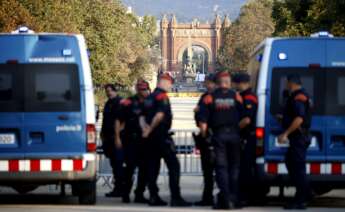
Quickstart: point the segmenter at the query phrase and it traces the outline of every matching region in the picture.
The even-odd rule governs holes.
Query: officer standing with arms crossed
[[[238,200],[237,196],[241,151],[241,144],[239,132],[239,128],[243,106],[243,101],[240,95],[231,89],[231,78],[229,72],[222,71],[217,74],[218,88],[211,94],[207,95],[203,98],[203,102],[200,108],[200,125],[201,133],[204,138],[206,137],[209,129],[211,129],[213,133],[212,140],[215,150],[216,158],[216,181],[220,191],[214,209],[235,209]]]
[[[167,204],[160,198],[158,194],[157,179],[159,174],[161,157],[163,158],[169,171],[169,183],[171,195],[171,206],[190,206],[191,204],[185,201],[181,196],[179,183],[180,177],[180,167],[178,159],[177,159],[175,146],[173,141],[169,134],[172,123],[172,114],[170,102],[167,93],[172,88],[173,80],[169,74],[160,74],[158,81],[158,86],[151,95],[146,98],[144,105],[143,117],[141,118],[141,122],[143,133],[143,138],[147,138],[146,143],[149,149],[147,156],[149,161],[148,176],[148,184],[150,195],[149,205],[154,206],[163,206]]]
[[[142,112],[145,98],[150,94],[149,83],[143,80],[139,80],[136,85],[136,94],[133,96],[122,100],[120,104],[121,106],[121,110],[117,120],[116,121],[116,137],[115,144],[121,149],[123,145],[124,153],[124,160],[125,164],[124,171],[124,183],[122,199],[124,203],[130,203],[130,194],[133,183],[133,176],[136,168],[139,168],[137,186],[135,193],[135,198],[134,202],[139,203],[148,203],[148,199],[145,199],[144,194],[147,182],[147,162],[144,155],[146,150],[146,144],[143,143],[141,126],[140,125],[139,118]],[[125,128],[123,130],[120,137],[121,128]]]
[[[310,97],[302,87],[300,76],[296,74],[287,75],[287,86],[290,93],[286,101],[284,106],[282,123],[284,131],[278,138],[278,143],[285,143],[290,140],[289,147],[285,157],[285,161],[291,181],[296,188],[295,196],[293,202],[285,206],[285,209],[306,209],[306,203],[311,194],[309,184],[306,173],[306,152],[310,143],[309,130],[311,123],[311,109],[312,105]]]
[[[241,122],[242,126],[240,126],[241,130],[241,137],[243,144],[242,148],[242,152],[240,174],[240,193],[241,205],[243,206],[247,205],[251,194],[253,193],[254,180],[255,176],[256,156],[256,137],[255,133],[256,125],[256,119],[258,103],[258,100],[256,96],[252,91],[250,84],[250,76],[246,73],[239,73],[235,79],[236,84],[237,82],[237,87],[243,100],[243,118]]]
[[[122,193],[123,179],[123,155],[122,148],[117,148],[114,143],[115,139],[115,121],[117,117],[120,106],[121,97],[118,96],[116,87],[112,84],[105,85],[105,89],[108,100],[104,107],[103,115],[103,119],[101,131],[102,147],[104,154],[109,160],[112,168],[114,180],[114,187],[112,192],[106,193],[106,197],[121,197]]]
[[[214,176],[214,149],[210,139],[210,135],[208,135],[208,138],[202,138],[201,134],[197,135],[193,134],[194,139],[197,147],[200,151],[202,168],[204,181],[204,188],[202,197],[201,201],[195,203],[195,205],[200,206],[212,206],[214,203],[213,198]],[[216,82],[215,84],[216,79],[214,74],[209,74],[205,80],[205,86],[207,90],[206,92],[202,94],[194,111],[195,115],[195,119],[197,127],[200,127],[199,123],[200,119],[200,106],[204,97],[210,94],[214,91],[216,87]]]

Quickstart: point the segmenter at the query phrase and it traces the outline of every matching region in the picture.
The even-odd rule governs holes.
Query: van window
[[[339,68],[321,68],[317,69],[299,68],[279,68],[273,69],[271,87],[271,113],[274,114],[281,112],[282,107],[284,100],[283,93],[285,88],[286,80],[286,76],[291,73],[298,73],[301,77],[302,82],[303,86],[311,97],[314,104],[313,113],[319,115],[345,115],[345,69]]]
[[[77,66],[68,64],[27,64],[24,68],[27,75],[30,80],[26,84],[26,99],[28,100],[25,105],[26,111],[34,112],[63,111],[80,111],[80,88],[79,83]]]
[[[0,112],[57,112],[80,111],[80,81],[79,81],[77,65],[73,64],[0,64]]]
[[[337,68],[329,68],[326,73],[327,84],[326,95],[326,102],[325,100],[326,108],[326,114],[329,115],[345,115],[345,69]]]
[[[324,100],[323,96],[324,96],[324,81],[321,77],[322,73],[320,70],[304,68],[275,68],[273,70],[271,84],[271,113],[274,115],[282,112],[282,108],[285,100],[284,93],[286,90],[286,78],[288,74],[297,73],[301,76],[302,86],[312,98],[314,107],[312,112],[315,114],[324,114],[324,106],[323,104]]]
[[[23,105],[20,103],[21,97],[19,97],[20,93],[16,91],[21,90],[22,90],[22,84],[20,80],[16,71],[15,65],[5,64],[0,64],[0,112],[18,112],[23,110]]]
[[[11,73],[7,73],[4,72],[0,73],[0,101],[5,102],[12,101],[14,97],[13,96],[13,74]]]

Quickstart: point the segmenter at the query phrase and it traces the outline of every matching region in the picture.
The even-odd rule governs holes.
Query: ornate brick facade
[[[164,14],[161,23],[161,40],[162,64],[162,71],[165,72],[167,71],[172,73],[173,75],[178,76],[182,70],[183,54],[188,47],[192,45],[196,45],[204,48],[208,55],[208,71],[214,71],[215,64],[217,56],[217,52],[220,46],[221,42],[221,31],[222,27],[229,27],[231,23],[227,16],[224,19],[223,24],[218,14],[215,18],[214,22],[210,24],[206,23],[200,23],[196,20],[191,23],[186,24],[184,23],[178,23],[176,17],[172,16],[170,22]]]

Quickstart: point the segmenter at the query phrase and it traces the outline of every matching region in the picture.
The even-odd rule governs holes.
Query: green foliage
[[[275,0],[274,3],[272,17],[274,18],[275,26],[275,35],[286,36],[308,36],[312,33],[319,31],[326,30],[337,36],[345,36],[345,0],[331,0],[333,1],[325,0]]]
[[[154,45],[154,34],[156,30],[156,21],[154,17],[149,16],[145,16],[141,22],[138,17],[131,14],[127,14],[125,9],[119,0],[90,0],[86,1],[82,0],[0,0],[0,32],[8,32],[14,30],[20,25],[26,25],[38,32],[56,32],[79,33],[83,34],[86,38],[91,55],[91,63],[95,85],[100,85],[111,82],[115,82],[123,84],[130,87],[136,79],[144,77],[151,61],[149,51],[149,47]]]
[[[223,41],[218,56],[218,69],[234,71],[246,69],[249,59],[251,53],[258,44],[265,38],[271,35],[274,30],[274,25],[271,17],[272,5],[272,0],[253,0],[242,7],[240,15],[236,21],[228,28],[223,29],[222,35]]]

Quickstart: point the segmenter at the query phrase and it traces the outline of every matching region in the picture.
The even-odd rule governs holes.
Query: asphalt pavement
[[[42,212],[46,211],[49,212],[73,211],[71,212],[92,211],[96,212],[101,211],[128,212],[171,212],[175,211],[188,212],[197,212],[210,211],[210,207],[173,208],[169,207],[151,207],[141,204],[123,204],[119,198],[107,198],[103,196],[110,188],[106,186],[100,181],[98,184],[98,196],[97,205],[93,206],[79,206],[76,197],[72,197],[68,186],[66,196],[61,196],[59,188],[55,186],[46,186],[26,195],[19,195],[12,190],[4,187],[0,187],[0,211],[11,212],[29,212],[33,211]],[[311,202],[309,209],[311,211],[345,211],[345,190],[335,190],[325,195],[318,197]],[[202,190],[202,177],[188,177],[184,176],[181,180],[182,193],[185,199],[192,202],[198,201]],[[286,199],[282,199],[278,197],[278,190],[273,187],[268,199],[267,205],[263,206],[255,206],[244,208],[241,211],[281,211]],[[166,177],[160,177],[159,184],[161,196],[167,201],[169,200],[169,191]],[[295,189],[289,188],[284,190],[289,200]]]

